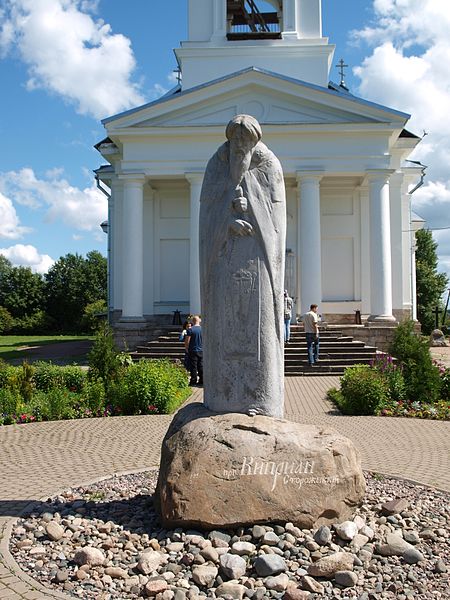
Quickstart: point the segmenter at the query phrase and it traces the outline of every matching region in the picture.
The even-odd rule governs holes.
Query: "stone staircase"
[[[377,348],[367,345],[363,342],[354,340],[351,336],[345,335],[341,329],[321,329],[320,338],[320,362],[312,367],[308,365],[305,334],[302,325],[291,325],[291,340],[285,347],[285,376],[313,376],[329,374],[340,375],[344,373],[346,367],[357,364],[368,364],[377,354]],[[179,331],[173,327],[159,332],[160,336],[155,339],[137,347],[131,354],[134,360],[168,357],[173,360],[183,361],[184,352],[183,344],[178,341]]]

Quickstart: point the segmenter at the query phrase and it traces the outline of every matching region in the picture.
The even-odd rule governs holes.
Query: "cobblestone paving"
[[[155,415],[29,424],[0,428],[0,600],[42,600],[69,597],[60,593],[46,590],[18,569],[7,551],[7,543],[12,517],[17,517],[30,501],[53,495],[63,488],[79,486],[114,474],[141,470],[158,465],[161,441],[172,417]],[[443,422],[379,417],[346,417],[339,415],[325,397],[326,391],[332,386],[338,385],[338,377],[286,378],[286,417],[291,420],[330,426],[352,439],[361,452],[364,469],[406,478],[450,491],[450,422]],[[202,391],[197,388],[189,401],[202,401]]]

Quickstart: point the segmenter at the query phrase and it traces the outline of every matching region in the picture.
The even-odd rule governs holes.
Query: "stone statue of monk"
[[[286,215],[284,179],[279,159],[261,142],[262,132],[258,121],[249,115],[238,115],[230,121],[226,129],[227,140],[210,159],[206,169],[201,196],[200,219],[200,271],[202,310],[204,367],[204,403],[209,410],[220,413],[238,412],[253,415],[258,414],[283,417],[284,373],[283,300]]]

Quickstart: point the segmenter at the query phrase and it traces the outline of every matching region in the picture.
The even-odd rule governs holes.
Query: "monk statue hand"
[[[243,213],[247,212],[248,206],[247,198],[243,197],[245,196],[242,196],[235,198],[232,203],[234,211],[238,212],[239,213]]]
[[[252,225],[246,221],[239,219],[235,219],[230,225],[230,231],[233,235],[238,236],[253,235],[254,231]]]

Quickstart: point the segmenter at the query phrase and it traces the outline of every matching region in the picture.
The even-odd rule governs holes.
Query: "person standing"
[[[306,335],[306,341],[309,366],[312,366],[319,361],[319,327],[318,304],[311,304],[309,311],[303,315],[302,320],[303,321]]]
[[[290,326],[292,317],[293,299],[289,295],[287,289],[284,292],[284,323],[285,327],[284,336],[285,343],[288,343],[290,340]]]
[[[183,329],[179,336],[179,342],[183,342],[184,348],[184,356],[183,363],[186,370],[189,371],[189,357],[188,353],[189,349],[189,338],[187,335],[187,331],[192,327],[192,323],[189,321],[185,321],[183,325]]]
[[[203,354],[202,337],[201,318],[197,315],[195,315],[192,320],[192,327],[186,330],[186,336],[189,340],[188,350],[190,377],[189,385],[203,385]]]

